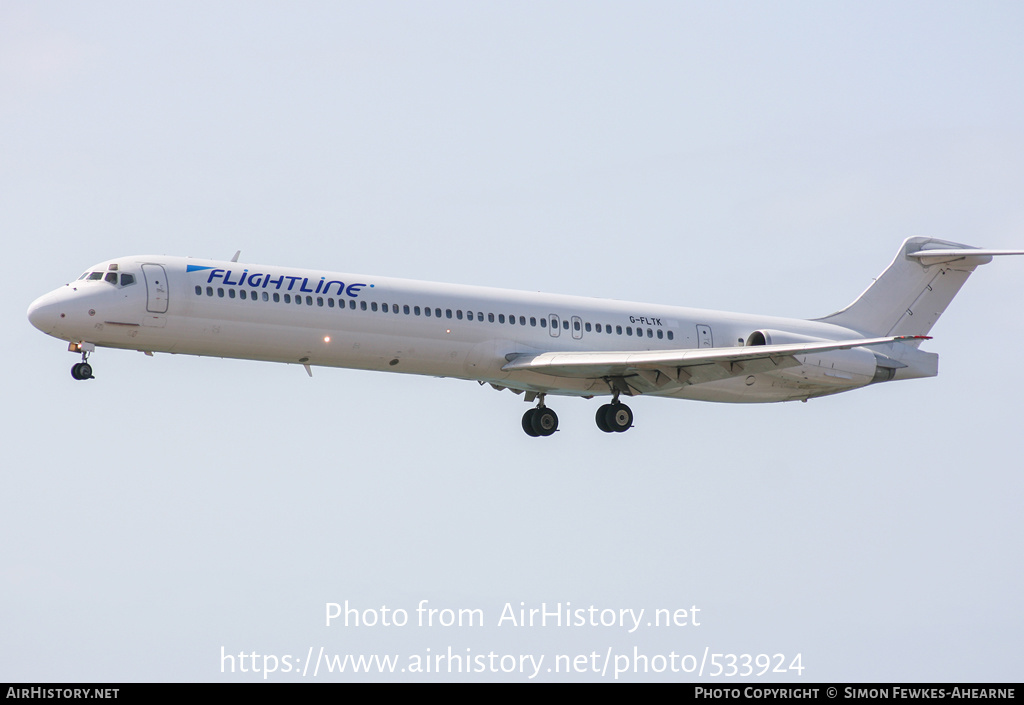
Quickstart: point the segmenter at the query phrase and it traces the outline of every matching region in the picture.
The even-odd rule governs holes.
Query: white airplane
[[[779,402],[829,395],[884,381],[936,376],[938,355],[920,350],[919,345],[973,270],[998,255],[1020,255],[1024,251],[988,250],[927,238],[907,238],[890,266],[849,306],[824,318],[805,320],[721,312],[678,307],[268,266],[225,261],[159,256],[124,257],[96,264],[74,281],[35,300],[28,309],[28,320],[42,332],[70,343],[69,350],[82,355],[71,371],[76,380],[93,379],[89,356],[97,347],[302,364],[311,376],[313,366],[341,367],[467,379],[514,392],[537,404],[522,417],[522,427],[529,436],[549,436],[559,428],[556,413],[544,404],[548,395],[613,397],[597,410],[596,423],[603,432],[624,432],[633,425],[633,413],[619,397],[645,395],[723,402]]]

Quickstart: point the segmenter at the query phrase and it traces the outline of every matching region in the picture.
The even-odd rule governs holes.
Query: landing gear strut
[[[531,437],[549,436],[557,431],[558,423],[558,418],[554,411],[548,408],[544,404],[544,395],[542,393],[539,397],[538,406],[530,409],[522,416],[522,426],[524,431]]]
[[[631,428],[633,420],[633,415],[631,410],[627,405],[623,404],[618,401],[618,394],[616,393],[613,398],[612,403],[602,405],[597,411],[595,419],[598,427],[604,432],[608,433],[617,432],[624,432]]]

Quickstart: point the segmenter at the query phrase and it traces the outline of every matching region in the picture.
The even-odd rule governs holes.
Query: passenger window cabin
[[[559,317],[556,313],[541,317],[488,312],[479,311],[412,306],[408,304],[388,303],[349,299],[347,309],[389,313],[461,320],[505,324],[516,325],[546,328],[550,326],[557,329],[560,318],[562,329],[570,330],[570,317],[572,321],[572,330],[579,333],[589,332],[632,336],[643,338],[674,341],[674,332],[670,330],[626,326],[623,332],[623,326],[585,321],[580,316]],[[292,303],[292,294],[252,290],[218,287],[207,286],[195,285],[195,295],[212,297],[258,301]],[[84,272],[78,280],[103,281],[124,287],[135,284],[137,280],[134,274],[107,272]],[[316,296],[315,306],[320,307],[336,308],[335,297]],[[314,296],[306,296],[304,303],[302,295],[296,294],[293,299],[296,305],[314,306]],[[345,299],[338,298],[337,308],[342,311],[346,309]],[[584,336],[573,336],[578,340]]]

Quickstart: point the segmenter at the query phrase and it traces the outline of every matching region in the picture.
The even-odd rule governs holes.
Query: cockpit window
[[[135,276],[132,274],[122,273],[120,276],[120,284],[122,287],[131,285],[135,283]]]
[[[95,281],[102,280],[103,276],[103,272],[91,272],[88,277],[88,281]]]
[[[105,275],[105,281],[116,285],[118,281],[118,276],[115,272],[110,272]]]
[[[78,279],[79,280],[85,279],[89,274],[89,272],[86,272],[82,274]]]

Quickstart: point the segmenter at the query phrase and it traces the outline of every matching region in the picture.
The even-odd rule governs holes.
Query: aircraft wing
[[[555,376],[580,378],[624,377],[638,375],[654,384],[675,382],[697,384],[738,376],[782,369],[802,364],[795,357],[800,355],[926,339],[931,337],[906,335],[813,343],[783,344],[724,348],[706,348],[646,351],[572,352],[549,352],[537,354],[517,354],[508,356],[510,361],[501,368],[506,371],[530,371]],[[659,379],[664,374],[668,379]]]

